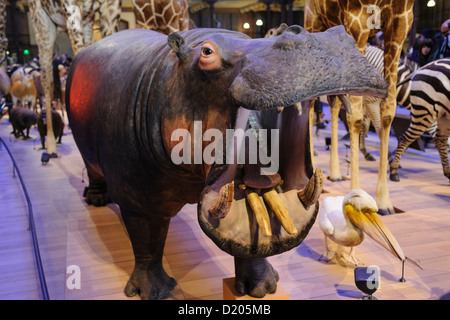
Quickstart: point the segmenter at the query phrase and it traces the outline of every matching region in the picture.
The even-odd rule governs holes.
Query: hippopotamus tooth
[[[263,194],[263,197],[273,211],[287,233],[292,234],[296,234],[298,231],[289,216],[288,211],[277,192],[273,188]]]
[[[384,97],[388,94],[385,81],[356,48],[353,39],[340,26],[324,32],[312,34],[297,26],[286,27],[274,38],[252,39],[242,33],[219,29],[195,29],[167,35],[143,29],[126,30],[107,37],[83,49],[73,61],[67,80],[66,102],[70,127],[87,169],[89,180],[86,201],[95,205],[105,204],[109,198],[119,206],[132,244],[135,257],[135,268],[125,289],[127,295],[139,294],[143,299],[166,298],[176,283],[162,268],[162,256],[170,219],[187,203],[198,203],[198,219],[201,229],[223,250],[235,257],[236,290],[259,297],[276,289],[278,275],[266,258],[296,247],[303,241],[315,221],[322,184],[320,170],[313,169],[309,143],[309,103],[299,103],[322,95],[337,96],[346,94]],[[258,123],[258,136],[263,137],[261,129],[267,130],[267,141],[252,138],[251,134],[233,135],[230,144],[211,140],[211,136],[219,140],[231,131],[247,130],[249,117]],[[238,163],[239,155],[252,156],[255,149],[255,162]],[[206,151],[215,150],[216,161],[202,161]],[[174,152],[179,155],[176,162],[173,157]],[[263,147],[266,153],[259,152]]]

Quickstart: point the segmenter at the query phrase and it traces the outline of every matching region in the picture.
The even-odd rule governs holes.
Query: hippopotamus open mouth
[[[376,72],[355,47],[354,40],[340,27],[333,28],[323,33],[310,34],[300,27],[292,26],[279,36],[269,39],[261,39],[260,49],[253,40],[252,49],[248,54],[244,41],[237,46],[242,54],[240,71],[229,87],[233,102],[238,107],[233,130],[254,131],[258,148],[250,150],[251,134],[246,135],[247,141],[242,137],[234,139],[234,161],[213,163],[199,202],[198,217],[202,229],[221,249],[236,257],[247,258],[266,257],[283,252],[299,245],[308,233],[315,220],[318,209],[318,199],[322,189],[322,173],[320,169],[314,170],[311,161],[311,149],[309,137],[309,100],[323,95],[340,97],[346,107],[350,108],[346,94],[386,97],[388,89],[383,78]],[[209,59],[207,65],[221,64],[231,60],[226,51],[219,46],[225,39],[216,42],[213,38],[203,43],[202,54],[207,53],[204,60]],[[267,129],[270,137],[261,140],[257,132]],[[243,152],[247,160],[245,164],[236,160],[239,151]],[[253,164],[248,161],[252,152],[257,154]],[[267,154],[271,154],[272,160],[267,164]],[[271,41],[270,47],[262,44]],[[264,163],[261,153],[266,157]]]

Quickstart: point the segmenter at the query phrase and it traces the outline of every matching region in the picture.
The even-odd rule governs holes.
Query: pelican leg
[[[356,247],[342,247],[342,250],[340,255],[339,256],[339,261],[343,264],[347,266],[356,267],[364,264],[356,257],[355,248]]]
[[[329,247],[333,244],[331,244],[332,241],[328,239],[327,235],[324,232],[324,248],[325,250],[321,257],[320,256],[319,261],[321,261],[330,262],[336,255],[336,251]]]

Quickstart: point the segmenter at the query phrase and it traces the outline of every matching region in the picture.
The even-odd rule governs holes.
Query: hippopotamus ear
[[[277,35],[281,35],[283,33],[288,29],[288,25],[286,23],[282,23],[277,29],[275,32],[276,37]]]
[[[189,54],[191,50],[185,43],[184,40],[180,34],[176,32],[173,32],[168,35],[168,44],[172,51],[177,55],[180,60],[184,60]]]

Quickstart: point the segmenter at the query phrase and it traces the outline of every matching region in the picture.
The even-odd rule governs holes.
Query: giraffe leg
[[[93,20],[88,20],[83,23],[83,40],[86,46],[91,44],[93,41]]]
[[[403,43],[410,29],[414,18],[412,9],[414,1],[412,1],[402,6],[392,7],[392,10],[399,10],[399,12],[393,11],[390,19],[386,21],[384,34],[385,38],[384,61],[385,66],[384,70],[385,72],[384,76],[388,84],[388,97],[382,102],[380,114],[381,118],[380,153],[380,159],[376,195],[377,204],[379,209],[379,215],[396,213],[390,199],[389,190],[387,182],[388,156],[389,152],[388,148],[391,125],[394,118],[397,106],[396,95],[396,89],[398,65]]]
[[[312,167],[315,168],[314,151],[313,136],[312,131],[313,133],[313,127],[314,109],[314,100],[312,100],[310,104],[309,119],[309,132],[310,148],[311,156],[312,154],[311,161]]]
[[[349,99],[351,99],[352,109],[352,113],[347,115],[347,119],[349,126],[350,141],[351,163],[351,189],[355,189],[359,188],[359,137],[361,130],[363,120],[362,103],[362,97],[357,97],[353,96]]]
[[[119,31],[119,26],[121,10],[121,0],[104,0],[101,4],[99,9],[100,15],[100,20],[102,32],[102,36],[103,38],[112,34]]]
[[[63,8],[65,12],[67,21],[67,30],[68,34],[71,44],[74,55],[76,55],[81,49],[85,47],[83,32],[82,22],[82,8],[80,8],[76,0],[65,0],[61,3],[63,4]]]
[[[56,141],[54,137],[52,123],[52,116],[51,109],[53,97],[53,71],[52,60],[55,42],[56,40],[56,27],[44,10],[39,1],[30,1],[30,12],[35,32],[36,40],[38,47],[41,69],[41,74],[42,84],[44,91],[44,102],[46,107],[47,127],[47,153],[52,154],[56,154]]]
[[[338,123],[340,107],[341,103],[337,100],[334,106],[330,105],[331,117],[331,136],[330,159],[330,163],[329,161],[330,169],[330,173],[329,180],[333,181],[333,182],[342,180],[342,176],[340,170],[339,160],[338,143]]]
[[[376,193],[377,204],[379,208],[378,213],[381,215],[394,214],[395,212],[390,199],[389,192],[386,175],[388,163],[388,148],[391,124],[395,114],[395,109],[391,106],[390,110],[385,110],[381,112],[382,116],[381,124],[382,122],[380,137],[380,157],[378,177]],[[382,105],[389,104],[388,98]]]

